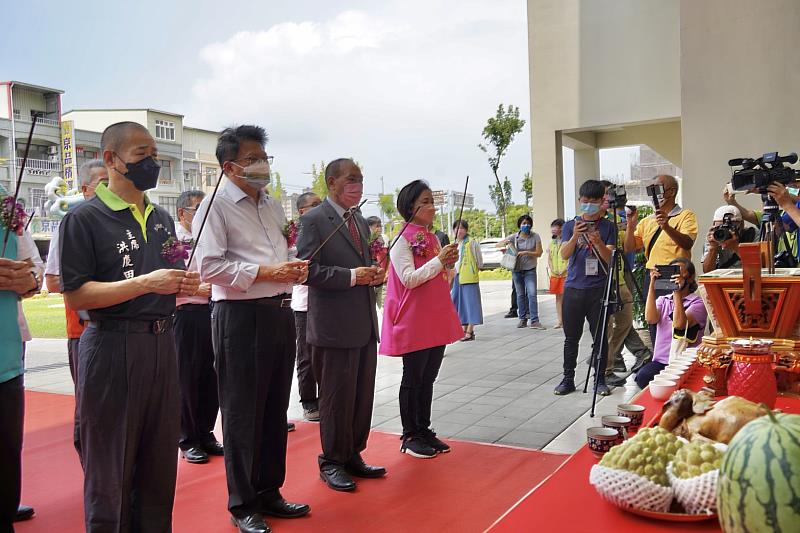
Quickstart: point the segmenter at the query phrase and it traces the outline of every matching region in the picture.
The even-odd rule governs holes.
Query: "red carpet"
[[[367,462],[386,466],[390,473],[384,479],[360,481],[355,493],[338,493],[329,489],[319,480],[316,458],[320,450],[317,424],[299,423],[297,431],[289,435],[288,476],[283,492],[286,499],[311,503],[312,513],[307,518],[292,520],[269,519],[272,529],[278,532],[322,531],[359,531],[382,532],[405,531],[483,531],[516,502],[563,463],[567,456],[536,451],[464,442],[453,442],[453,452],[430,460],[419,460],[400,453],[398,435],[373,432],[365,456]],[[82,474],[71,440],[72,396],[27,392],[25,445],[23,463],[23,502],[36,508],[36,519],[16,525],[18,533],[83,531]],[[180,461],[173,523],[175,532],[234,532],[228,520],[224,466],[220,457],[205,465],[190,465]]]

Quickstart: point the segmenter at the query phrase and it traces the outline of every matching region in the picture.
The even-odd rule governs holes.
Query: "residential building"
[[[210,194],[219,179],[221,170],[215,153],[219,136],[219,132],[187,126],[183,128],[183,173],[184,185],[186,189],[198,189]]]
[[[74,124],[77,152],[90,155],[100,155],[99,134],[109,125],[124,121],[136,122],[146,127],[156,141],[158,152],[158,159],[161,169],[157,187],[148,193],[151,199],[169,211],[172,216],[176,218],[176,203],[178,195],[184,190],[191,188],[186,182],[184,173],[183,144],[183,115],[147,108],[140,109],[81,109],[71,110],[63,114],[63,121],[70,121]],[[83,156],[82,161],[90,158]]]
[[[41,214],[45,201],[44,186],[55,176],[61,175],[62,167],[60,147],[61,143],[61,95],[65,91],[16,81],[0,82],[0,183],[9,193],[13,193],[25,153],[25,149],[35,114],[39,116],[31,140],[31,144],[18,198],[25,204],[27,212]]]

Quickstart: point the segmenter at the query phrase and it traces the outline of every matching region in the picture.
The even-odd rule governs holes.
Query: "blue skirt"
[[[460,285],[458,274],[456,274],[451,291],[451,297],[458,313],[460,321],[462,325],[479,325],[483,324],[483,317],[480,291],[478,283]]]

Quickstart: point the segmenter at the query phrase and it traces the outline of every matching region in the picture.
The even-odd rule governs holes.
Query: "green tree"
[[[281,176],[279,172],[270,172],[270,181],[267,186],[267,190],[269,194],[273,199],[280,200],[284,192],[281,181]]]
[[[510,180],[505,176],[502,188],[502,193],[499,185],[489,185],[489,194],[492,201],[495,206],[496,213],[504,219],[508,208],[512,202],[512,186]],[[505,226],[502,227],[505,231]]]
[[[499,167],[514,137],[523,130],[526,121],[520,118],[519,108],[511,105],[506,109],[501,102],[494,117],[490,117],[481,134],[486,142],[477,146],[484,152],[488,154],[488,162],[496,181],[497,189],[503,189],[498,174]],[[503,209],[502,223],[503,233],[506,233],[506,224],[505,209]],[[501,200],[505,203],[505,199],[500,195]]]
[[[525,173],[522,182],[522,186],[521,191],[525,196],[525,205],[529,206],[532,196],[532,179],[529,173]]]
[[[326,164],[324,161],[320,161],[319,168],[316,164],[312,164],[311,174],[312,176],[312,181],[311,188],[314,193],[318,195],[321,199],[325,199],[327,196],[328,190],[324,175]]]
[[[398,216],[398,212],[397,212],[394,194],[391,193],[383,194],[382,193],[378,195],[378,200],[381,211],[383,215],[383,219],[387,221],[391,221]]]

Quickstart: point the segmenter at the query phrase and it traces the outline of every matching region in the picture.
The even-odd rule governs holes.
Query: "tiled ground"
[[[449,346],[436,386],[433,408],[433,425],[439,436],[572,453],[585,442],[585,428],[599,423],[599,419],[591,420],[587,414],[592,395],[579,393],[557,398],[552,391],[561,378],[563,330],[540,331],[516,328],[516,320],[502,318],[509,305],[510,281],[481,283],[485,324],[476,329],[476,341]],[[72,394],[72,384],[66,361],[66,341],[37,339],[28,344],[26,383],[28,389]],[[402,362],[399,358],[379,357],[373,425],[377,429],[394,432],[401,432],[397,394],[402,372]],[[609,413],[638,390],[633,383],[598,402],[597,415]],[[554,297],[539,295],[541,322],[550,328],[555,322]],[[300,419],[302,414],[294,381],[289,419]],[[590,355],[590,345],[588,331],[583,337],[580,360]],[[585,366],[579,365],[579,378],[584,379]]]

